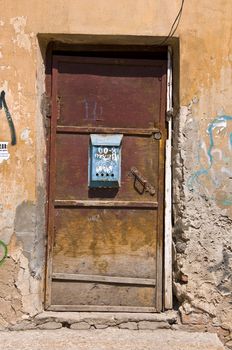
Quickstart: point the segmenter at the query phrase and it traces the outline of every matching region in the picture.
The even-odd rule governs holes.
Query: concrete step
[[[0,332],[1,342],[1,349],[8,350],[87,350],[223,350],[224,348],[216,334],[206,333],[191,333],[182,331],[166,330],[132,330],[112,328],[103,329],[81,330],[76,330],[63,327],[57,330],[36,330]]]

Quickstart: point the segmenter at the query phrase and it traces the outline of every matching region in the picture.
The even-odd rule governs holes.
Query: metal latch
[[[149,192],[151,196],[154,196],[156,192],[154,187],[148,182],[138,170],[136,167],[132,167],[130,171],[130,172],[134,177],[134,186],[138,193],[142,194],[145,192]],[[142,185],[142,189],[140,190],[137,185],[137,181],[138,182]]]

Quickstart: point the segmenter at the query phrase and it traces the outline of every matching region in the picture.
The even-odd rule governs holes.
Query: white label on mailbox
[[[0,142],[0,162],[1,164],[4,160],[8,160],[10,156],[9,152],[8,151],[8,142]]]

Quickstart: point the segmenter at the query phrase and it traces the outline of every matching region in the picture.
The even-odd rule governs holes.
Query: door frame
[[[160,293],[156,297],[156,312],[172,308],[172,285],[171,277],[172,273],[170,249],[170,241],[171,233],[170,229],[171,217],[171,203],[167,207],[167,200],[170,200],[170,178],[171,174],[170,167],[170,142],[164,139],[160,143],[161,152],[166,158],[166,162],[163,161],[162,172],[166,171],[164,177],[161,176],[165,183],[165,192],[160,194],[158,201],[163,201],[163,214],[158,223],[158,233],[157,242],[159,246],[157,250],[157,266],[159,266],[159,271],[157,271],[157,293]],[[46,69],[46,89],[47,99],[51,101],[50,121],[52,115],[56,114],[54,100],[52,104],[51,100],[52,94],[52,59],[57,50],[59,52],[64,50],[69,52],[72,51],[73,47],[61,44],[59,49],[56,42],[56,50],[54,50],[54,44],[49,45],[47,52]],[[50,282],[52,260],[52,237],[48,233],[47,245],[46,275],[45,284],[45,309],[50,310],[55,308],[50,308],[51,303]],[[50,161],[51,145],[54,141],[54,132],[50,132],[54,127],[54,123],[50,122],[49,129],[49,133],[47,137],[47,197],[51,190],[50,185],[50,178],[55,176],[55,168],[50,169]],[[75,52],[86,50],[86,52],[94,51],[100,53],[105,50],[114,51],[125,51],[125,46],[112,45],[111,47],[102,45],[75,45]],[[167,62],[167,84],[162,84],[162,96],[166,90],[167,96],[167,108],[162,105],[165,110],[161,112],[165,115],[167,110],[170,110],[171,102],[170,96],[171,82],[171,56],[169,51]],[[164,50],[160,48],[148,47],[144,47],[142,51],[140,46],[131,46],[126,48],[126,52],[141,51],[141,55],[144,52],[163,52]],[[50,210],[48,197],[47,203],[46,214],[47,231],[54,223],[49,218],[48,214]],[[167,127],[168,135],[167,139],[170,138],[171,129],[170,118]],[[169,169],[167,177],[167,169]]]

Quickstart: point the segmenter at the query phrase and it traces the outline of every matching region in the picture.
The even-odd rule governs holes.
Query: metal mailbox
[[[117,134],[110,135],[102,134],[90,134],[89,160],[89,188],[95,188],[110,187],[114,188],[120,187],[121,175],[121,144],[123,135]]]

